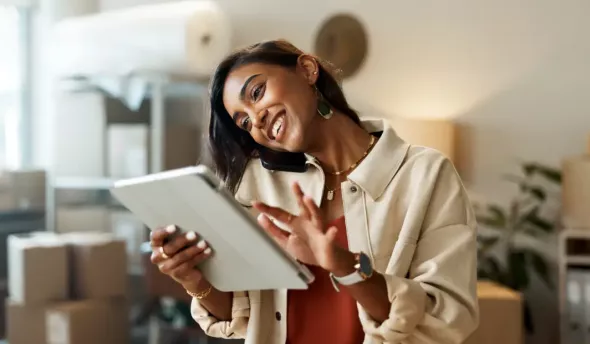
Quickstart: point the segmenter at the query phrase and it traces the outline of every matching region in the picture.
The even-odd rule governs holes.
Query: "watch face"
[[[365,254],[364,253],[360,253],[359,258],[359,272],[364,275],[368,276],[372,276],[373,270],[372,264],[369,257]]]

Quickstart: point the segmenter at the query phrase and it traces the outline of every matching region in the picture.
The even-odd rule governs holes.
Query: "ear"
[[[316,82],[319,75],[319,64],[316,59],[312,56],[303,54],[298,57],[297,65],[297,69],[300,75],[307,81],[309,85],[314,85]]]

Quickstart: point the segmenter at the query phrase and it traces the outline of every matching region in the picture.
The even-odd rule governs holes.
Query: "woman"
[[[215,168],[240,203],[258,213],[258,221],[288,252],[311,269],[317,278],[306,291],[251,291],[247,293],[226,293],[216,290],[193,267],[215,253],[193,232],[166,242],[166,238],[177,229],[172,225],[152,232],[153,263],[183,286],[193,298],[192,315],[208,335],[227,338],[246,338],[246,343],[266,344],[335,343],[461,343],[475,329],[478,319],[476,288],[476,222],[463,186],[451,162],[434,150],[405,144],[384,120],[361,120],[348,104],[338,83],[326,64],[283,41],[268,41],[236,52],[222,62],[213,76],[211,91],[210,145]]]

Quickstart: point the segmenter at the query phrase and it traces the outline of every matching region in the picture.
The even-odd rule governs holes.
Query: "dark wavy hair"
[[[239,128],[232,120],[223,103],[223,91],[227,77],[233,70],[241,66],[253,63],[261,63],[295,69],[299,58],[304,53],[286,40],[272,40],[258,43],[236,51],[224,59],[218,66],[212,77],[210,88],[210,117],[208,143],[211,162],[216,173],[224,182],[226,186],[234,195],[248,163],[251,159],[260,157],[260,152],[268,149],[255,142],[249,133]],[[344,95],[336,76],[337,71],[328,63],[316,57],[319,65],[318,78],[316,82],[316,87],[333,109],[337,110],[349,117],[356,123],[361,124],[358,115],[349,105]],[[275,157],[291,153],[272,152]]]

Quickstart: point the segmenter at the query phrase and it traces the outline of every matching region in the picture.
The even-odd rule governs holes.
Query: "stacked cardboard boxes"
[[[522,298],[520,293],[493,282],[489,281],[478,281],[477,291],[480,314],[479,326],[471,335],[464,344],[522,344],[524,339],[523,327]]]
[[[590,212],[588,212],[588,204],[590,204],[590,137],[588,140],[588,150],[585,154],[568,157],[562,160],[562,211],[562,222],[564,227],[568,229],[575,229],[590,230]]]
[[[14,236],[9,238],[9,298],[7,302],[7,338],[10,344],[83,344],[103,343],[124,344],[128,343],[129,326],[128,322],[127,287],[127,259],[125,243],[106,233],[73,233],[60,235],[45,233],[37,233],[26,236]]]
[[[6,331],[8,342],[14,344],[46,343],[45,311],[55,303],[63,302],[68,299],[68,276],[67,249],[65,243],[53,236],[38,234],[16,235],[8,237],[8,282],[9,296],[6,300]]]

